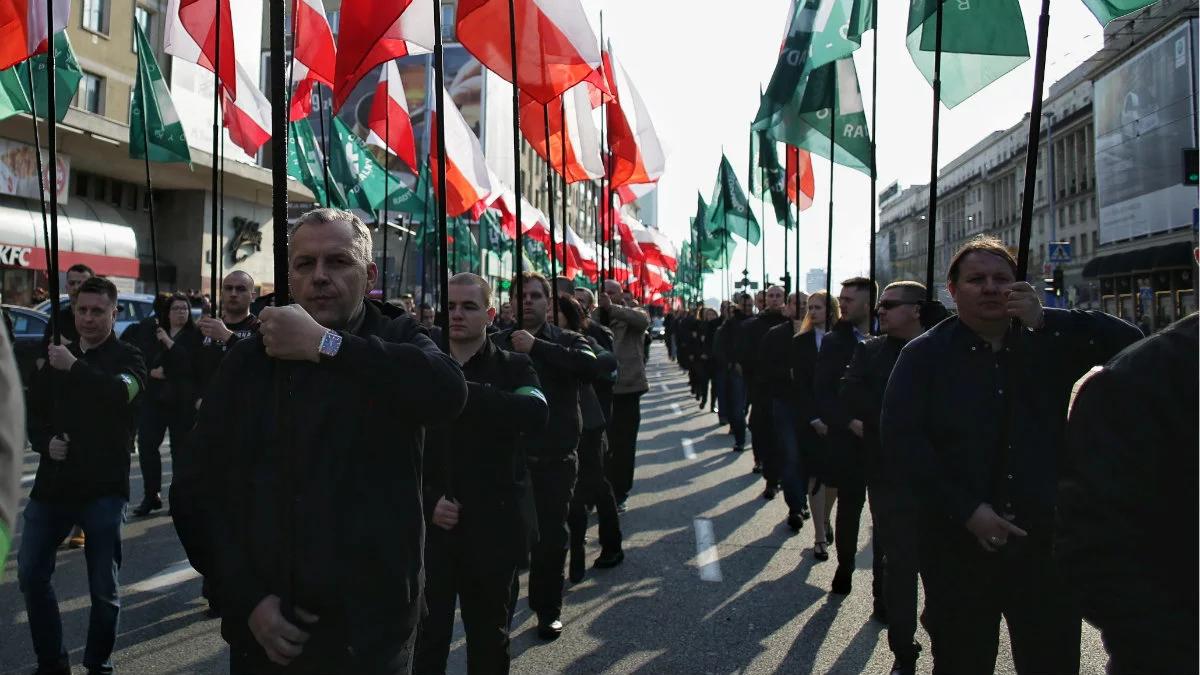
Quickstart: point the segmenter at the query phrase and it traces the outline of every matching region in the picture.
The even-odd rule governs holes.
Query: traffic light
[[[1056,267],[1053,273],[1054,292],[1058,297],[1062,297],[1064,290],[1064,274],[1061,267]]]
[[[1198,152],[1197,148],[1186,148],[1183,150],[1184,160],[1184,184],[1193,186],[1200,184],[1200,168],[1198,168]]]
[[[511,285],[511,281],[506,278],[500,280],[498,284],[500,292],[508,292]]]

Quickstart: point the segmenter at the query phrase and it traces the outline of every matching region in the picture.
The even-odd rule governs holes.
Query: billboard
[[[1195,22],[1189,20],[1099,78],[1094,84],[1094,109],[1096,188],[1099,211],[1099,235],[1101,244],[1162,232],[1189,225],[1197,197],[1197,187],[1183,185],[1182,149],[1195,146]]]
[[[37,172],[37,158],[33,146],[0,138],[0,194],[12,195],[36,200],[42,198]],[[68,179],[70,171],[70,157],[60,152],[55,159],[57,166],[57,200],[61,205],[68,202]],[[48,189],[50,177],[49,165],[43,164],[43,180]],[[47,162],[50,154],[43,148],[42,155],[43,162]]]

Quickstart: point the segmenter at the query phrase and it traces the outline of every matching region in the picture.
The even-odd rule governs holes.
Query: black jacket
[[[717,330],[714,339],[714,353],[716,357],[716,366],[723,368],[730,368],[737,363],[737,345],[740,325],[749,318],[739,309],[733,312],[731,316],[725,319]]]
[[[862,446],[878,467],[876,475],[893,486],[903,481],[895,481],[899,468],[894,458],[883,456],[879,428],[885,390],[890,376],[901,351],[907,341],[895,337],[884,335],[869,338],[856,346],[853,357],[841,382],[841,400],[851,418],[862,420],[864,429]]]
[[[141,351],[148,372],[161,366],[166,379],[158,379],[148,376],[143,404],[160,406],[165,409],[186,411],[194,410],[195,401],[199,396],[200,371],[203,366],[202,342],[204,338],[194,326],[185,326],[174,336],[172,347],[168,350],[157,337],[156,332],[159,327],[158,319],[151,317],[131,326],[121,335],[121,340],[134,345]]]
[[[1081,381],[1072,404],[1066,432],[1068,463],[1065,479],[1060,485],[1056,552],[1067,579],[1071,579],[1085,618],[1100,629],[1115,673],[1182,673],[1196,670],[1196,637],[1199,631],[1197,568],[1200,563],[1200,549],[1196,538],[1200,439],[1197,432],[1197,411],[1200,407],[1197,314],[1193,314],[1156,335],[1139,342]],[[1131,542],[1152,542],[1152,547],[1170,546],[1149,558],[1131,552]]]
[[[34,374],[29,393],[28,430],[33,450],[42,455],[31,495],[33,499],[63,503],[80,503],[107,496],[129,497],[129,474],[138,408],[147,377],[144,360],[136,347],[122,342],[111,334],[105,342],[84,353],[77,339],[67,347],[77,360],[69,371],[63,372],[46,364]],[[69,443],[68,454],[63,462],[52,460],[47,453],[51,437],[66,433]]]
[[[841,382],[859,344],[859,339],[854,325],[846,321],[840,321],[823,337],[816,365],[814,388],[818,409],[822,420],[832,431],[849,433],[847,427],[852,417],[841,394]]]
[[[558,458],[570,455],[577,447],[582,426],[580,403],[580,383],[592,381],[597,371],[597,357],[582,335],[545,323],[536,335],[530,355],[549,406],[548,422],[543,432],[529,435],[526,452],[532,457]],[[512,352],[511,329],[490,336],[494,343],[502,349]]]
[[[610,329],[596,321],[588,321],[585,330],[586,336],[610,356],[613,369],[617,366],[614,350],[614,336]],[[598,378],[591,384],[603,413],[606,423],[611,417],[612,411],[613,389],[615,378],[610,379],[606,376]],[[597,357],[603,357],[598,350]]]
[[[618,364],[615,354],[603,348],[599,342],[590,336],[586,336],[590,348],[596,356],[593,379],[580,382],[580,405],[582,430],[605,429],[611,414],[611,392],[618,376]],[[602,385],[607,386],[609,395],[607,408],[596,388]]]
[[[222,394],[203,400],[196,432],[196,445],[207,464],[217,544],[217,584],[222,610],[222,634],[233,646],[261,650],[247,628],[249,612],[267,595],[275,594],[321,616],[305,652],[319,654],[321,644],[342,652],[350,646],[362,664],[378,664],[394,658],[415,629],[420,605],[425,517],[421,493],[424,427],[457,418],[468,394],[458,363],[440,351],[411,317],[391,319],[380,312],[391,308],[364,300],[365,313],[356,331],[338,331],[343,339],[338,354],[319,363],[275,360],[267,356],[260,335],[240,340],[225,358],[212,386]]]
[[[789,320],[771,328],[762,339],[760,350],[759,365],[765,389],[772,398],[788,401],[794,401],[796,394],[796,388],[792,380],[792,370],[789,365],[791,356],[794,333],[793,321]]]
[[[74,343],[79,341],[79,334],[75,325],[74,316],[70,307],[63,306],[59,311],[57,323],[58,322],[60,335],[63,341]],[[45,354],[46,348],[52,341],[52,325],[48,322],[44,331],[42,343],[42,353]]]
[[[790,323],[790,320],[778,311],[765,311],[754,317],[749,319],[739,326],[736,347],[736,363],[740,365],[747,385],[756,396],[766,393],[768,364],[762,363],[762,340],[770,329],[785,322]]]
[[[1004,350],[994,354],[990,345],[953,316],[904,346],[887,386],[881,418],[884,452],[895,457],[911,474],[913,493],[928,518],[964,539],[971,536],[963,526],[980,503],[990,503],[999,512],[1011,510],[1017,525],[1046,543],[1050,540],[1068,399],[1073,383],[1092,366],[1101,363],[1141,336],[1140,331],[1120,319],[1094,312],[1045,309],[1045,326],[1036,332],[1024,328],[1010,334]]]
[[[200,350],[196,365],[196,384],[198,391],[198,395],[201,399],[207,394],[209,385],[215,376],[225,356],[231,351],[238,341],[255,336],[258,332],[261,322],[255,314],[250,314],[243,320],[225,327],[234,334],[224,343],[216,342],[207,337],[201,336],[201,343]]]
[[[521,436],[540,433],[545,426],[548,407],[528,355],[503,351],[487,340],[480,349],[462,368],[469,389],[465,408],[455,421],[429,428],[423,469],[425,510],[428,527],[427,546],[459,539],[472,551],[500,557],[506,564],[526,561],[529,547],[536,536],[536,521]],[[463,507],[458,526],[448,532],[429,523],[436,503],[443,495],[456,500]]]
[[[816,365],[819,353],[815,332],[811,331],[795,335],[792,339],[788,362],[793,390],[792,399],[797,407],[797,420],[800,427],[811,429],[811,421],[822,418],[817,403],[815,388]]]

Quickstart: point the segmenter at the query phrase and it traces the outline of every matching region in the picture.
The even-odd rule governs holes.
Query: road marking
[[[710,520],[697,517],[694,521],[697,555],[696,560],[699,571],[700,578],[705,581],[716,582],[721,582],[723,578],[720,567],[713,528]]]
[[[694,445],[692,440],[688,438],[684,438],[682,441],[682,446],[685,459],[691,460],[696,458],[696,454],[694,450]]]
[[[682,414],[682,412],[678,404],[679,403],[671,403],[671,408],[674,415],[678,416]]]
[[[665,393],[669,392],[669,388],[667,384],[666,383],[662,383],[661,385],[660,383],[660,388],[663,393]]]
[[[125,593],[136,593],[153,591],[183,583],[200,576],[198,572],[192,567],[188,561],[184,560],[167,567],[157,574],[124,588]]]

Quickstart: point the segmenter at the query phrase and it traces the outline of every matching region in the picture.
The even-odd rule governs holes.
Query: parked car
[[[123,333],[125,329],[147,317],[154,316],[153,300],[154,296],[150,294],[118,293],[118,313],[114,332],[119,338]],[[48,315],[51,307],[49,299],[37,305],[34,309]],[[69,297],[65,294],[60,297],[60,303],[62,307],[69,307]]]
[[[665,339],[665,330],[664,319],[660,317],[653,318],[649,332],[652,340],[661,340]]]
[[[42,339],[50,318],[46,313],[29,308],[11,305],[1,305],[5,319],[11,322],[13,329],[13,348],[23,387],[26,393],[37,366],[36,362],[42,355]]]

